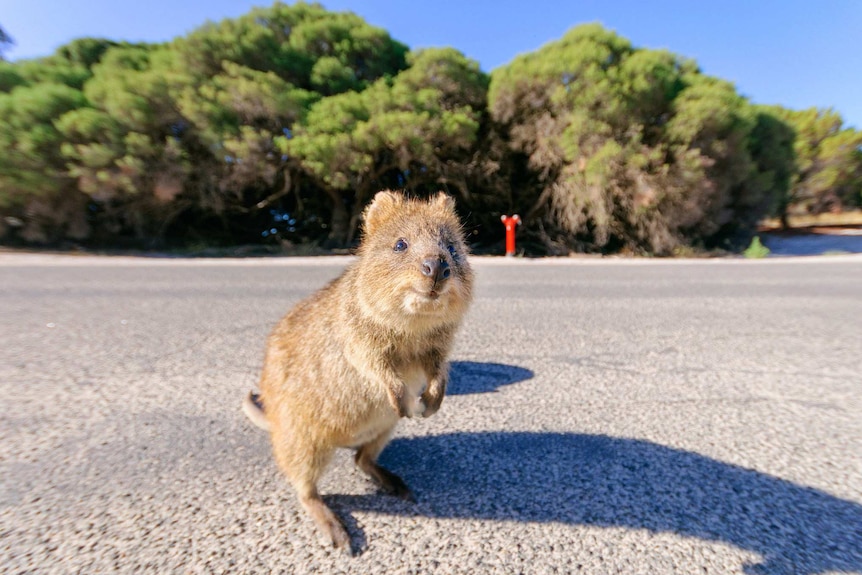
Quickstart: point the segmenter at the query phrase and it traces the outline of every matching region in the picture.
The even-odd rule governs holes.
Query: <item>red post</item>
[[[506,230],[506,256],[514,256],[515,252],[515,229],[521,222],[520,218],[517,213],[512,216],[502,215],[501,218]]]

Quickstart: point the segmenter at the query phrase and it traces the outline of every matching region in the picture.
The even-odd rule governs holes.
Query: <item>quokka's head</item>
[[[409,198],[399,193],[384,191],[378,193],[364,212],[364,234],[359,250],[359,298],[363,308],[384,321],[405,322],[404,328],[427,327],[459,321],[470,302],[473,276],[468,260],[468,251],[453,199],[441,192],[427,200]]]

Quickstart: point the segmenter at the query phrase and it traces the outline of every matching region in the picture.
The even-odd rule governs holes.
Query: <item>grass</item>
[[[759,259],[767,257],[770,253],[770,249],[762,244],[759,236],[754,236],[750,245],[743,253],[744,257],[751,259]]]

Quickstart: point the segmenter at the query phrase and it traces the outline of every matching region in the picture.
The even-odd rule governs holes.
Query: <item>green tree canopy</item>
[[[757,220],[769,212],[832,210],[862,204],[862,137],[831,110],[793,111],[751,104],[728,82],[702,74],[694,62],[666,51],[642,49],[596,23],[574,28],[561,38],[494,71],[489,78],[475,62],[451,47],[413,51],[352,13],[328,11],[318,4],[278,2],[236,18],[208,24],[165,44],[139,44],[95,38],[76,39],[43,58],[0,64],[0,241],[60,241],[70,239],[151,247],[166,243],[317,242],[339,247],[353,244],[364,204],[381,188],[398,188],[420,196],[444,189],[457,197],[475,246],[492,245],[500,239],[499,214],[517,212],[524,216],[523,245],[536,252],[600,251],[671,254],[681,249],[744,246]]]
[[[25,222],[22,238],[32,241],[51,241],[65,237],[82,238],[89,232],[83,208],[84,197],[75,187],[65,168],[64,159],[60,153],[63,137],[53,123],[64,114],[85,105],[86,100],[80,91],[62,84],[42,83],[31,86],[18,86],[8,93],[0,93],[0,211]]]
[[[763,107],[764,113],[790,127],[794,132],[795,169],[792,174],[789,192],[782,204],[781,215],[792,209],[797,212],[818,213],[855,206],[862,206],[862,132],[845,127],[841,115],[831,109],[824,110],[813,108],[796,111],[775,106]]]
[[[774,186],[781,185],[772,176],[762,173],[752,154],[756,114],[730,83],[703,75],[694,63],[667,52],[633,48],[629,42],[596,24],[577,27],[559,40],[521,57],[493,73],[489,97],[491,111],[506,133],[513,151],[524,156],[539,193],[521,198],[522,208],[549,248],[560,250],[626,249],[664,255],[687,244],[715,245],[748,230],[769,205]]]
[[[186,37],[177,39],[174,45],[184,66],[195,77],[211,77],[220,73],[224,61],[236,63],[253,70],[274,73],[294,86],[326,95],[352,90],[360,90],[381,77],[393,75],[406,66],[405,58],[407,47],[393,40],[386,31],[370,25],[353,13],[328,12],[320,4],[300,2],[290,5],[277,2],[269,8],[257,8],[242,17],[204,25]]]
[[[453,49],[428,49],[408,56],[409,67],[392,79],[382,78],[362,92],[349,92],[324,98],[312,106],[307,116],[291,136],[281,138],[280,143],[285,153],[298,159],[302,167],[330,197],[332,202],[332,220],[330,241],[337,244],[352,241],[362,208],[378,189],[394,187],[423,192],[426,185],[449,186],[466,193],[467,174],[464,167],[475,144],[484,108],[484,96],[487,79],[475,63]]]

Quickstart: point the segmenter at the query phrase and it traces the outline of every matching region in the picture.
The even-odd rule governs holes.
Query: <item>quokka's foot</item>
[[[416,499],[412,492],[403,480],[397,475],[378,465],[377,468],[377,474],[372,476],[384,492],[409,502],[415,503]]]
[[[357,466],[375,482],[380,487],[383,492],[400,498],[410,502],[416,502],[415,497],[404,481],[397,475],[381,466],[376,462],[376,458],[380,450],[380,446],[385,444],[385,442],[373,443],[360,447],[356,454],[355,459]]]
[[[349,557],[353,557],[355,555],[351,545],[350,537],[343,525],[340,521],[337,520],[330,524],[326,528],[333,547]]]
[[[301,499],[302,506],[307,510],[322,533],[328,539],[332,546],[350,557],[354,555],[349,535],[340,519],[335,514],[322,500],[316,493],[309,497]]]

